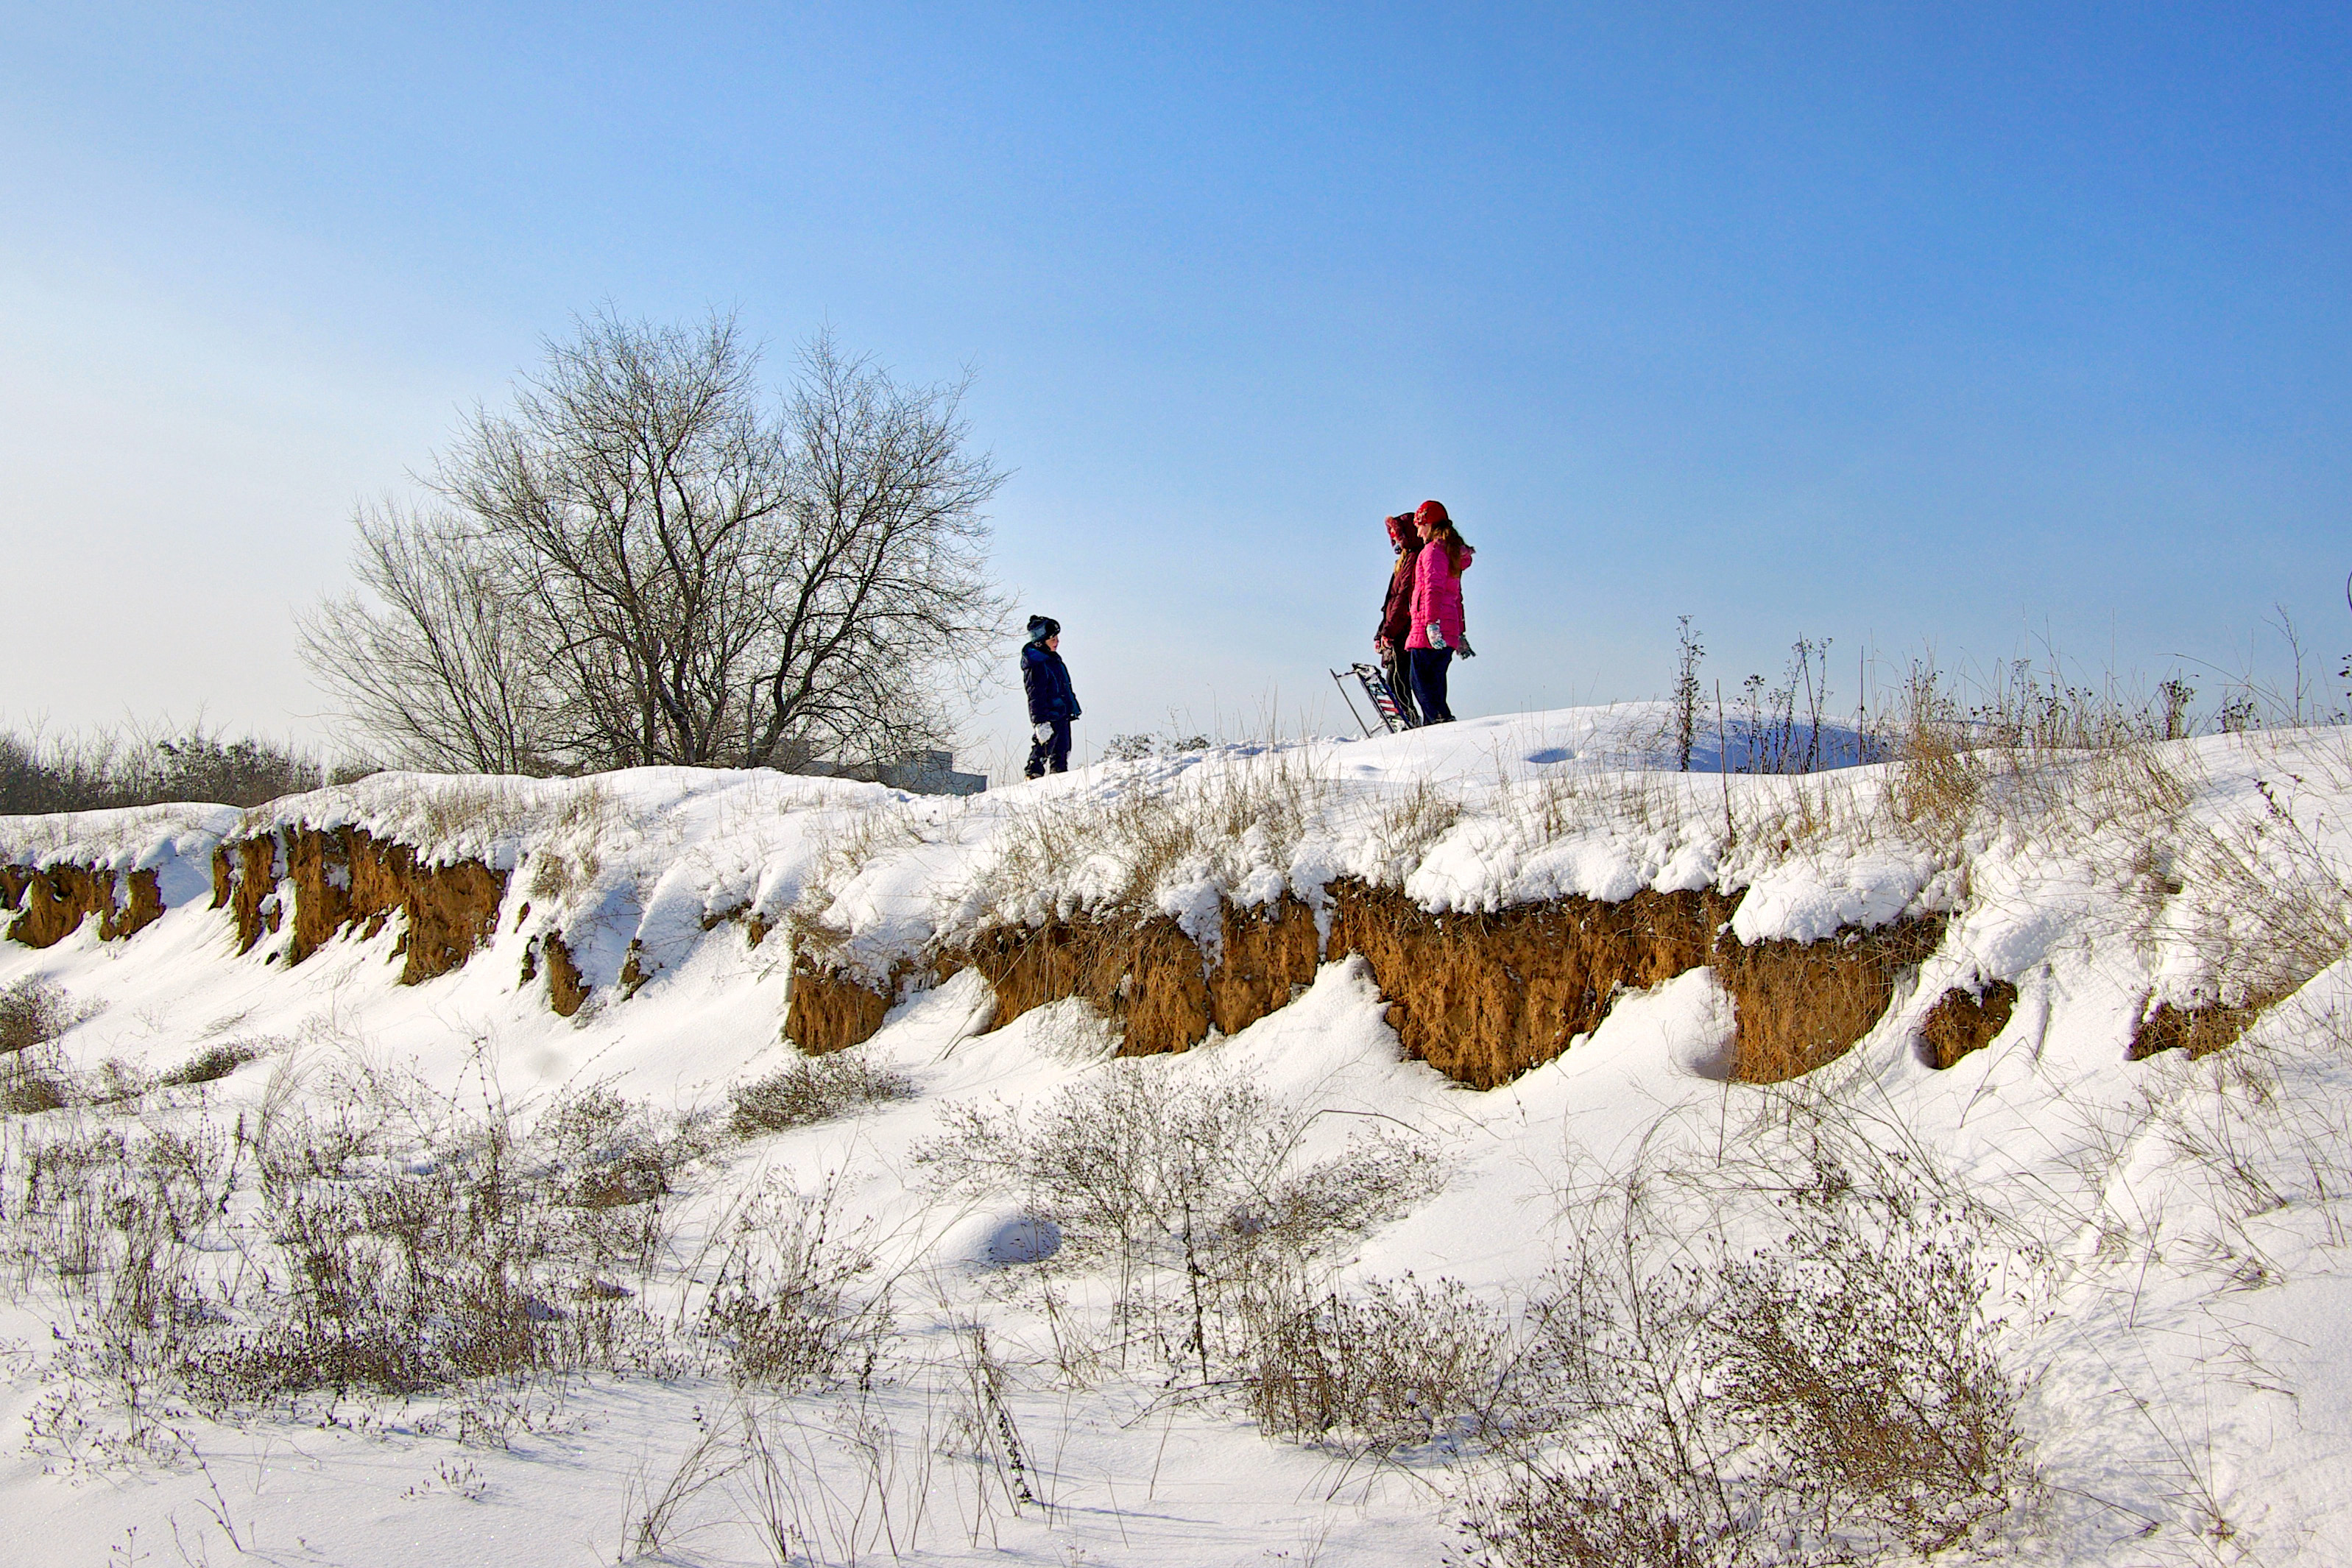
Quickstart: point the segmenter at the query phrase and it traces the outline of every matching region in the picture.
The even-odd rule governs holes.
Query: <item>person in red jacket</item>
[[[1442,503],[1431,499],[1415,510],[1414,521],[1424,544],[1416,560],[1410,609],[1410,632],[1407,641],[1414,690],[1424,723],[1433,724],[1454,721],[1446,692],[1448,667],[1454,653],[1474,657],[1466,642],[1461,579],[1475,554],[1456,529]]]
[[[1396,559],[1373,645],[1386,680],[1402,719],[1408,726],[1417,726],[1422,721],[1412,692],[1409,659],[1404,648],[1411,633],[1411,608],[1416,562],[1423,542],[1414,523],[1414,513],[1409,511],[1386,518],[1385,524]]]

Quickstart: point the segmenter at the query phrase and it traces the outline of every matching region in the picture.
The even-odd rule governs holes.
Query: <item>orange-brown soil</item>
[[[1938,1069],[1948,1069],[1965,1056],[1988,1046],[2008,1024],[2019,996],[2017,987],[2006,980],[1983,981],[1976,991],[1954,986],[1943,994],[1923,1020],[1920,1040],[1928,1060]]]

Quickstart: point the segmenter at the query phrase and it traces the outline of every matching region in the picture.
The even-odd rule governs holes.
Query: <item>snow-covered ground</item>
[[[2352,1562],[2352,964],[2326,952],[2352,879],[2352,756],[2339,730],[2209,738],[1950,782],[1889,766],[1783,779],[1662,771],[1657,707],[1517,715],[1410,735],[1147,758],[960,801],[832,781],[664,769],[551,783],[384,775],[248,813],[196,807],[0,822],[0,861],[157,869],[168,913],[129,941],[0,948],[0,986],[38,975],[91,1011],[53,1047],[79,1082],[139,1083],[225,1044],[256,1054],[218,1081],[7,1120],[5,1155],[114,1131],[231,1129],[237,1158],[268,1123],[372,1081],[455,1122],[511,1112],[520,1127],[600,1084],[665,1116],[727,1110],[730,1090],[787,1067],[788,934],[751,944],[742,920],[814,921],[843,961],[873,974],[992,922],[1110,907],[1169,913],[1212,942],[1217,901],[1322,900],[1335,878],[1391,882],[1435,911],[1706,887],[1745,891],[1733,934],[1811,940],[1923,911],[1949,917],[1945,942],[1853,1054],[1793,1086],[1722,1082],[1730,1004],[1706,969],[1629,996],[1559,1059],[1483,1093],[1403,1059],[1368,967],[1343,960],[1285,1009],[1188,1054],[1109,1064],[1107,1026],[1072,1001],[993,1031],[977,973],[906,997],[856,1057],[913,1089],[823,1122],[750,1138],[707,1136],[676,1173],[657,1258],[622,1284],[683,1346],[669,1363],[390,1395],[347,1391],[229,1410],[154,1385],[142,1411],[91,1369],[92,1299],[26,1254],[0,1261],[0,1492],[13,1563],[1428,1563],[1465,1546],[1459,1521],[1510,1473],[1486,1434],[1467,1430],[1391,1453],[1265,1435],[1226,1364],[1185,1338],[1181,1268],[1147,1334],[1112,1332],[1118,1265],[1105,1237],[1070,1234],[1043,1260],[1037,1193],[943,1163],[940,1139],[991,1118],[1100,1112],[1114,1081],[1162,1110],[1219,1102],[1279,1133],[1286,1170],[1386,1173],[1394,1190],[1299,1254],[1319,1287],[1454,1280],[1511,1322],[1617,1221],[1714,1266],[1786,1243],[1786,1173],[1824,1166],[1953,1202],[1993,1287],[1983,1306],[2035,1476],[1978,1544],[2006,1560],[2057,1563]],[[213,845],[276,825],[346,826],[513,872],[493,942],[454,974],[397,987],[393,931],[341,939],[289,969],[281,935],[236,956],[228,913],[208,909]],[[764,1392],[688,1351],[737,1222],[813,1204],[871,1259],[846,1294],[892,1305],[870,1366],[817,1387]],[[2258,1002],[2293,986],[2239,1044],[2203,1059],[2125,1058],[2149,1005]],[[2018,997],[1999,1037],[1945,1072],[1921,1060],[1919,1022],[1945,990],[2001,979]],[[521,958],[547,930],[561,930],[596,993],[577,1016],[556,1017]],[[194,1244],[251,1268],[268,1252],[235,1234],[262,1212],[249,1171]],[[424,1132],[383,1169],[430,1173]],[[614,983],[632,946],[649,980],[625,999]],[[796,1521],[788,1553],[764,1521]]]

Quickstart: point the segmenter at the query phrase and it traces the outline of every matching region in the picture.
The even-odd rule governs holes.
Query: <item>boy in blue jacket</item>
[[[1066,772],[1071,742],[1071,724],[1081,713],[1067,670],[1058,653],[1059,627],[1057,621],[1042,616],[1032,616],[1027,622],[1028,638],[1020,657],[1033,732],[1033,745],[1024,773],[1029,779]]]

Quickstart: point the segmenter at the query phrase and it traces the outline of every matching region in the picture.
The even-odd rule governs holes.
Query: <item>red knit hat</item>
[[[1426,500],[1416,509],[1415,521],[1418,524],[1447,522],[1451,520],[1444,504],[1434,500]]]

